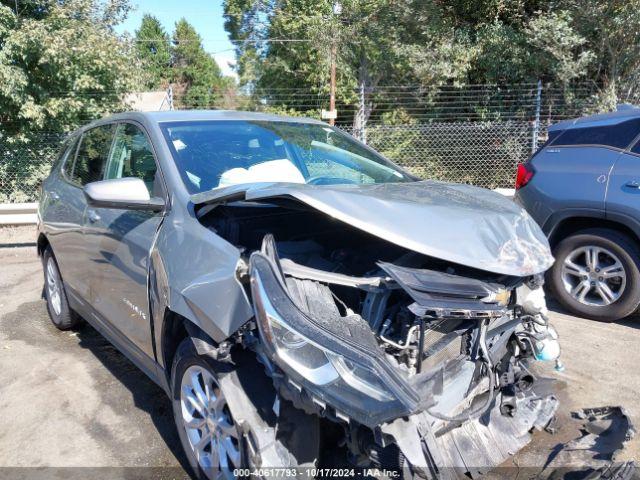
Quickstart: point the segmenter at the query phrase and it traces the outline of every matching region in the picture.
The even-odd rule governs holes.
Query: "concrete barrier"
[[[37,221],[37,203],[12,203],[10,204],[0,204],[0,225],[26,225],[35,224]]]

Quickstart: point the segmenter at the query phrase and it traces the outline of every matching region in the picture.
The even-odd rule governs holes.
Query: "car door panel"
[[[583,208],[604,210],[605,197],[609,173],[620,154],[620,150],[597,146],[584,146],[580,147],[548,147],[534,159],[534,167],[536,171],[535,180],[542,198],[539,202],[546,204],[551,213],[559,208]]]
[[[162,217],[151,212],[129,211],[91,207],[97,218],[87,228],[90,234],[91,263],[95,272],[92,281],[92,302],[95,309],[150,357],[154,355],[151,340],[147,286],[149,253]]]
[[[93,271],[91,286],[92,303],[97,312],[106,319],[138,348],[151,358],[154,358],[149,307],[148,286],[149,255],[163,218],[162,214],[156,212],[110,208],[99,208],[90,205],[87,210],[86,232],[90,251],[90,264]],[[144,132],[138,126],[131,123],[120,123],[117,128],[104,177],[109,179],[136,176],[145,180],[152,195],[155,195],[157,169],[151,146]]]
[[[606,213],[607,217],[620,216],[624,217],[637,218],[640,211],[640,141],[632,149],[621,154],[613,167],[611,177],[607,191],[606,200]]]
[[[44,226],[47,237],[56,258],[63,281],[68,288],[81,297],[88,298],[89,293],[87,280],[84,276],[86,272],[82,260],[85,256],[86,251],[83,234],[84,216],[87,204],[80,186],[70,181],[69,174],[73,169],[80,138],[71,140],[66,150],[55,175],[51,175],[43,185],[42,209]]]

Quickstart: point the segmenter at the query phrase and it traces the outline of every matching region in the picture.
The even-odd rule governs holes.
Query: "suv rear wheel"
[[[549,273],[551,293],[563,306],[581,316],[602,321],[613,321],[627,316],[635,311],[640,303],[640,253],[636,245],[628,236],[612,230],[604,229],[590,229],[575,233],[558,243],[554,251],[556,261]]]
[[[45,287],[45,296],[49,316],[54,326],[61,330],[67,330],[76,326],[81,320],[69,307],[65,290],[57,263],[50,247],[46,247],[42,257],[44,273]]]

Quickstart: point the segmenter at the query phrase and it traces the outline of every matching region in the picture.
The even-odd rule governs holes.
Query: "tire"
[[[249,431],[260,430],[263,437],[271,435],[272,439],[265,442],[265,447],[271,449],[266,459],[263,455],[267,452],[261,451],[257,452],[265,467],[315,467],[320,449],[320,434],[318,418],[307,414],[293,406],[290,402],[281,399],[278,416],[260,425],[243,425],[242,429],[235,429],[232,441],[238,453],[229,456],[228,460],[235,456],[237,461],[229,463],[227,473],[232,473],[235,468],[253,468],[246,439]],[[185,402],[184,391],[186,386],[188,390],[193,383],[185,383],[185,377],[190,377],[190,372],[203,372],[218,386],[218,378],[236,373],[247,367],[242,359],[234,359],[234,364],[222,363],[205,354],[201,356],[196,350],[193,338],[188,337],[179,345],[172,364],[171,377],[171,398],[175,422],[182,445],[189,462],[194,477],[200,479],[208,479],[214,476],[217,471],[199,461],[193,447],[201,432],[194,438],[194,432],[188,432],[188,426],[186,422],[195,418],[195,408],[190,408],[185,419],[184,405],[194,405]],[[245,372],[250,374],[250,389],[255,389],[259,396],[259,402],[250,402],[262,418],[263,412],[273,411],[273,402],[275,391],[269,377],[259,378],[263,371],[257,364],[251,363]],[[226,425],[224,431],[229,432],[229,427],[236,424],[231,414],[231,410],[222,408]],[[209,389],[210,396],[218,395],[226,403],[223,392],[215,389]],[[200,383],[201,390],[205,391],[204,384]],[[260,386],[264,380],[267,387]],[[259,447],[254,440],[254,448]],[[242,380],[239,385],[246,384]],[[277,458],[273,456],[277,451]]]
[[[60,330],[68,330],[78,325],[81,321],[79,317],[71,310],[68,303],[67,296],[57,262],[50,247],[46,247],[42,258],[45,284],[44,289],[48,313],[53,325]]]
[[[623,318],[635,312],[640,304],[640,250],[634,241],[626,235],[609,229],[588,229],[576,233],[562,240],[554,249],[555,262],[547,276],[551,292],[563,307],[583,317],[599,321],[610,322]]]
[[[229,437],[236,450],[227,453],[226,461],[229,465],[226,473],[232,472],[236,468],[243,468],[247,466],[247,457],[246,446],[243,441],[218,386],[216,362],[209,358],[198,354],[191,338],[186,338],[179,346],[173,361],[171,379],[171,398],[174,417],[179,436],[194,477],[202,480],[215,478],[217,473],[222,470],[215,465],[215,458],[211,454],[214,448],[214,442],[210,441],[207,447],[206,442],[200,455],[196,453],[198,441],[198,437],[202,439],[208,434],[211,439],[211,429],[216,427],[210,420],[198,421],[203,416],[183,392],[186,389],[194,393],[196,399],[201,398],[193,387],[196,386],[192,379],[190,384],[187,378],[194,374],[197,378],[201,388],[200,394],[205,393],[213,400],[209,405],[217,404],[216,399],[221,397],[226,404],[215,413],[225,414],[228,426],[233,427],[235,437]],[[192,429],[188,427],[184,417],[191,413],[194,424],[201,423],[201,428]],[[212,413],[209,409],[205,416],[210,419]],[[209,385],[208,389],[203,387],[205,382]],[[212,392],[210,386],[214,386]]]

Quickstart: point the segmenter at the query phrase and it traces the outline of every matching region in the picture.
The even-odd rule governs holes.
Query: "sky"
[[[225,75],[236,76],[229,64],[236,63],[232,44],[229,40],[224,27],[222,0],[184,0],[180,3],[173,0],[132,0],[131,3],[134,8],[125,22],[116,28],[119,34],[127,32],[133,35],[135,30],[139,28],[143,15],[149,13],[156,17],[162,24],[170,36],[176,23],[182,17],[192,24],[203,39],[204,48],[213,55]]]

